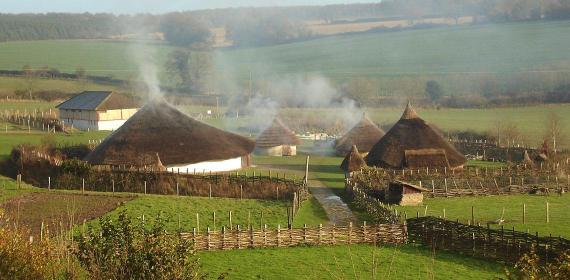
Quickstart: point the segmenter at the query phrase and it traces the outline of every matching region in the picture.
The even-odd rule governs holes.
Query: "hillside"
[[[357,77],[370,77],[380,79],[389,94],[414,94],[423,89],[425,79],[434,79],[441,81],[450,94],[471,93],[479,88],[482,79],[496,79],[505,81],[526,82],[535,80],[544,81],[547,86],[554,86],[569,79],[570,53],[566,51],[570,43],[570,37],[565,36],[570,28],[570,21],[511,23],[510,24],[445,27],[422,30],[337,36],[276,46],[244,49],[229,49],[216,51],[215,64],[226,80],[233,76],[233,82],[242,83],[249,78],[250,70],[255,80],[274,75],[320,74],[340,82]],[[125,78],[137,71],[137,61],[132,54],[133,50],[129,43],[113,41],[75,41],[37,41],[0,43],[0,69],[21,69],[24,64],[55,67],[64,72],[73,72],[81,65],[92,75],[108,75],[119,78]],[[174,48],[160,44],[149,47],[155,49],[157,66],[163,67],[166,56]]]

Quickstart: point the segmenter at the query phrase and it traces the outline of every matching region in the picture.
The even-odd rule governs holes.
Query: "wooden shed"
[[[428,192],[429,190],[419,186],[406,182],[397,180],[390,183],[386,190],[385,197],[386,201],[391,204],[396,204],[404,206],[414,206],[421,205],[423,201],[423,192]]]

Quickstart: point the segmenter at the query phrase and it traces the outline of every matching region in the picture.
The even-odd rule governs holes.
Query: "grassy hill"
[[[422,30],[337,36],[302,42],[259,48],[217,50],[215,56],[215,63],[224,80],[243,82],[249,78],[250,70],[255,80],[272,75],[321,74],[339,82],[356,77],[370,77],[379,78],[383,84],[383,90],[393,94],[412,94],[423,89],[426,79],[440,80],[450,94],[462,93],[467,88],[477,88],[481,78],[494,79],[546,79],[553,85],[569,78],[570,53],[566,51],[570,43],[570,37],[565,36],[570,27],[570,21],[512,23],[506,24],[445,27]],[[86,68],[90,75],[108,75],[119,78],[125,78],[136,71],[138,60],[132,55],[135,49],[127,42],[95,40],[74,40],[70,41],[41,41],[0,43],[0,69],[21,69],[24,64],[55,67],[64,72],[72,72],[80,66]],[[174,48],[161,44],[149,45],[155,52],[155,64],[162,68],[167,55]]]

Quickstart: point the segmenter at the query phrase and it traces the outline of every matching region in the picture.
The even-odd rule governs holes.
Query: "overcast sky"
[[[318,5],[369,2],[380,2],[380,0],[283,0],[275,0],[0,0],[0,13],[34,13],[57,12],[104,12],[120,14],[131,13],[162,13],[174,11],[192,10],[233,7],[254,6],[283,6],[306,5]]]

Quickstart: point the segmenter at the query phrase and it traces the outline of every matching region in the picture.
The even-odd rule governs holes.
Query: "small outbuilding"
[[[352,177],[353,172],[361,170],[361,168],[366,167],[366,164],[363,158],[359,152],[356,145],[353,145],[351,151],[346,155],[341,164],[340,167],[344,172],[345,170],[345,177],[348,178]]]
[[[421,205],[423,201],[423,192],[428,192],[429,190],[422,187],[405,182],[401,181],[392,181],[386,190],[385,196],[386,202],[392,204],[396,204],[404,206],[414,206]]]
[[[110,91],[85,91],[56,106],[59,111],[59,117],[66,127],[69,126],[82,130],[90,130],[94,131],[101,130],[116,130],[138,111],[140,107],[137,101],[133,98],[126,95]]]
[[[256,140],[255,152],[260,155],[279,156],[292,156],[296,155],[296,146],[301,143],[300,139],[286,126],[283,123],[279,118],[275,118],[270,126],[261,133]]]
[[[362,119],[344,135],[336,141],[335,147],[337,155],[343,156],[350,152],[353,145],[357,146],[362,156],[366,156],[372,148],[386,133],[381,129],[371,120],[363,113]]]

